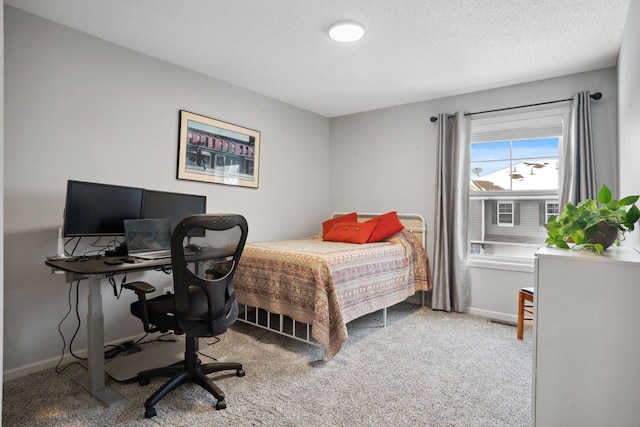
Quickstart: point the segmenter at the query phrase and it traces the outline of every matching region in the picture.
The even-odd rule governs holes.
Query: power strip
[[[105,359],[109,359],[113,358],[119,354],[123,352],[127,351],[133,348],[134,346],[134,342],[132,341],[128,341],[121,344],[109,349],[109,350],[105,351]]]

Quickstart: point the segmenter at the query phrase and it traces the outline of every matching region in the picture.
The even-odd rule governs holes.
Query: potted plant
[[[576,206],[569,202],[564,206],[563,211],[560,215],[551,217],[545,226],[548,234],[546,243],[562,248],[570,249],[569,243],[574,243],[573,248],[582,249],[588,249],[601,255],[610,246],[617,240],[619,235],[624,239],[624,233],[634,230],[635,223],[640,219],[640,211],[635,204],[640,196],[636,195],[628,196],[618,200],[614,199],[610,190],[605,184],[598,193],[597,201],[590,199],[580,202]]]

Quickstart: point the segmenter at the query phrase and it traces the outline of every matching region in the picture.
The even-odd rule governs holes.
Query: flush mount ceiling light
[[[358,22],[352,21],[343,21],[333,24],[329,29],[329,34],[330,38],[336,41],[345,43],[350,42],[358,41],[364,36],[365,32],[364,26]]]

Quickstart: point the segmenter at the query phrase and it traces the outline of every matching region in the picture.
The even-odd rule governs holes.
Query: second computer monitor
[[[190,215],[206,213],[206,196],[202,195],[186,194],[152,190],[145,190],[144,195],[142,218],[147,219],[169,219],[173,231],[179,222]]]

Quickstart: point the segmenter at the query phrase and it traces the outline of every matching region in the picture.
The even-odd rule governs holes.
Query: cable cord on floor
[[[172,333],[166,333],[159,336],[153,340],[146,342],[142,342],[150,333],[146,333],[136,341],[127,341],[118,345],[105,345],[105,359],[111,359],[123,352],[130,351],[140,346],[154,341],[163,342],[175,342],[175,339],[162,339]],[[73,308],[72,293],[74,282],[69,283],[68,300],[68,310],[61,320],[58,325],[58,332],[62,340],[62,346],[61,355],[55,369],[56,373],[60,374],[70,366],[76,363],[86,369],[88,368],[84,365],[76,361],[70,363],[61,369],[60,366],[63,360],[67,344],[62,328],[63,324],[70,314]],[[88,359],[75,354],[72,347],[74,341],[77,336],[81,326],[81,319],[79,313],[79,290],[80,280],[75,282],[75,313],[77,321],[77,325],[73,335],[69,343],[69,354],[80,361],[87,361]],[[117,285],[114,278],[110,277],[109,280],[118,299]],[[120,294],[123,286],[126,281],[126,274],[120,285]]]
[[[86,367],[80,363],[76,362],[69,364],[60,370],[60,365],[64,358],[64,354],[66,347],[66,341],[63,333],[61,328],[63,323],[68,317],[72,310],[72,298],[73,282],[69,283],[68,300],[68,310],[58,325],[58,331],[62,339],[63,347],[62,345],[61,356],[56,366],[55,371],[59,374],[63,372],[70,366],[73,364],[77,364],[84,367],[86,370]],[[78,293],[79,281],[76,281],[76,314],[78,321],[78,326],[69,344],[70,354],[76,358],[80,360],[87,360],[86,358],[82,358],[74,354],[71,348],[71,344],[76,336],[79,330],[80,326],[80,320],[78,312]]]
[[[76,292],[75,307],[75,311],[77,322],[77,326],[71,339],[69,343],[69,351],[71,355],[77,359],[82,360],[86,360],[88,359],[76,355],[73,351],[72,346],[75,339],[76,338],[81,326],[81,319],[79,313],[79,291],[80,279],[76,283]]]

